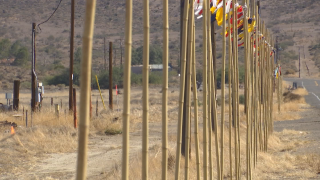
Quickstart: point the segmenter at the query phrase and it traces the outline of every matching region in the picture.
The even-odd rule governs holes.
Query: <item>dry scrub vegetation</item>
[[[0,136],[0,174],[4,177],[12,177],[11,174],[28,172],[33,172],[39,163],[49,154],[56,153],[60,154],[72,152],[76,152],[77,146],[77,131],[73,127],[73,117],[67,114],[61,113],[59,119],[50,108],[45,108],[39,113],[33,114],[33,127],[25,128],[25,120],[12,118],[12,113],[0,113],[1,119],[17,123],[16,134],[2,133],[10,129],[2,126]],[[308,155],[293,155],[291,151],[307,142],[298,139],[307,132],[300,132],[289,130],[284,130],[281,132],[276,132],[270,137],[268,152],[259,152],[258,157],[258,163],[253,173],[253,179],[282,179],[283,177],[300,178],[314,177],[320,170],[319,156],[314,154]],[[122,123],[121,111],[100,110],[102,106],[100,102],[99,117],[95,117],[95,110],[93,110],[93,116],[90,125],[90,139],[107,135],[121,133]],[[168,179],[173,179],[174,175],[176,140],[176,121],[178,114],[178,90],[173,88],[169,93],[168,115],[169,117],[169,136]],[[277,113],[277,99],[275,93],[274,100],[274,120],[281,120],[296,119],[301,106],[306,106],[302,96],[307,94],[303,89],[298,89],[292,92],[302,97],[298,101],[294,99],[287,102],[282,102],[281,113]],[[162,138],[156,133],[161,132],[161,97],[160,88],[154,87],[150,92],[150,123],[156,131],[150,131],[150,135],[158,139]],[[131,109],[130,132],[136,134],[141,131],[142,111],[142,99],[140,89],[134,88],[131,94]],[[149,179],[158,179],[161,175],[161,141],[155,141],[150,138],[149,159]],[[130,177],[135,177],[132,179],[141,179],[141,151],[136,151],[131,153],[130,166]],[[245,176],[245,139],[246,135],[244,109],[242,104],[240,107],[241,113],[241,166],[243,179]],[[113,170],[96,175],[94,179],[120,179],[121,175],[121,158],[117,162],[113,162]],[[229,170],[229,154],[228,123],[226,123],[225,138],[224,144],[225,148],[224,154],[225,164],[225,178],[230,177]],[[190,170],[190,179],[196,179],[195,150],[194,144],[192,148]],[[202,109],[200,106],[199,119],[199,139],[201,143],[203,142],[202,131]],[[215,178],[216,174],[215,148],[213,147],[211,151],[213,162],[212,166]],[[184,160],[182,157],[181,162],[181,178],[184,178]],[[200,162],[202,162],[202,146],[200,146]],[[122,97],[120,94],[118,102],[122,102]],[[115,146],[122,145],[119,141]],[[192,145],[195,139],[192,135]],[[199,98],[201,102],[202,97],[200,93]],[[63,172],[59,177],[64,177]],[[212,144],[214,144],[214,138],[212,138]],[[58,96],[57,91],[53,94]],[[229,119],[227,113],[225,118]],[[232,152],[234,152],[233,146],[232,142]],[[64,92],[59,95],[66,95]],[[93,109],[96,107],[93,102]],[[123,107],[120,103],[119,108]],[[29,116],[29,125],[31,124]],[[294,111],[296,114],[292,115]],[[218,116],[220,119],[220,112]]]

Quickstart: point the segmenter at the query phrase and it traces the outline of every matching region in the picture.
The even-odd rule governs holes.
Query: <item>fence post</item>
[[[55,112],[58,118],[59,118],[59,104],[55,104]]]
[[[26,110],[26,127],[28,127],[28,110]]]
[[[77,89],[73,88],[73,106],[74,120],[74,128],[77,128],[77,107],[76,104],[77,106],[76,101],[76,90]]]

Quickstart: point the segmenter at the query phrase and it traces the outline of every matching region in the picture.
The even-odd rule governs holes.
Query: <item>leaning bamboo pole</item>
[[[238,146],[238,124],[237,120],[238,112],[237,114],[238,109],[237,105],[238,101],[237,90],[238,87],[237,82],[237,63],[237,44],[237,8],[233,8],[233,21],[232,25],[233,31],[233,66],[233,86],[232,84],[233,92],[233,111],[234,131],[234,140],[235,160],[235,178],[238,180],[239,168]],[[233,1],[232,2],[232,7],[236,7],[235,6],[237,0]]]
[[[209,55],[208,62],[208,75],[209,73],[208,80],[208,124],[208,134],[209,140],[208,138],[209,145],[208,143],[209,165],[209,178],[212,179],[213,177],[213,168],[212,149],[212,119],[213,121],[212,116],[212,90],[213,92],[212,85],[212,81],[213,79],[211,75],[212,73],[213,68],[210,67],[214,64],[213,63],[210,58],[211,56],[212,58],[212,51],[209,47],[211,43],[211,37],[210,39],[211,31],[210,33],[211,26],[209,25],[207,29],[208,33],[208,39],[207,37],[208,45],[208,57]],[[208,20],[208,24],[210,24],[210,23]],[[210,17],[210,13],[209,16],[207,17]],[[207,19],[209,20],[209,18]]]
[[[122,157],[122,180],[128,180],[129,178],[129,136],[130,130],[129,132],[130,118],[130,98],[131,78],[130,80],[131,74],[131,64],[132,42],[132,0],[127,0],[126,3],[126,12],[125,33],[125,57],[124,78],[124,87],[123,108],[123,136]]]
[[[220,179],[222,180],[223,178],[222,179],[224,172],[224,131],[225,109],[225,68],[226,50],[226,37],[224,34],[226,30],[226,0],[223,0],[223,20],[222,29],[223,33],[222,40],[223,45],[222,59],[222,63],[221,82],[221,142],[220,149],[221,147],[220,154],[220,170],[221,168],[220,175]]]
[[[231,31],[231,12],[229,12],[228,17],[228,35],[229,33],[228,40],[228,53],[229,57],[228,62],[229,62],[228,67],[228,95],[229,101],[228,99],[229,111],[228,113],[229,117],[229,158],[230,164],[229,162],[230,172],[230,179],[232,180],[232,106],[231,102],[232,96],[230,96],[234,93],[231,93],[231,82],[233,81],[231,76],[232,66],[232,50]]]
[[[189,9],[188,3],[184,3],[183,20],[183,28],[181,29],[182,33],[181,57],[180,58],[181,66],[180,88],[179,103],[178,121],[177,138],[177,146],[176,153],[175,174],[175,179],[177,180],[179,179],[180,171],[181,147],[182,141],[182,129],[183,109],[184,100],[185,88],[186,66],[186,62],[187,42],[187,29]]]
[[[208,75],[209,73],[208,80],[208,117],[208,127],[209,147],[209,178],[212,179],[213,179],[213,167],[212,148],[212,131],[213,131],[211,127],[213,127],[212,124],[213,118],[212,113],[214,113],[213,110],[213,100],[214,102],[213,96],[214,98],[213,92],[216,89],[213,89],[212,83],[214,83],[214,77],[212,76],[213,72],[213,62],[212,57],[213,59],[212,48],[212,44],[211,39],[212,41],[211,34],[211,17],[211,12],[209,8],[207,8],[207,12],[206,12],[208,16],[207,21],[208,26],[207,27],[207,36],[208,34],[207,40],[208,46],[205,48],[208,48]],[[208,0],[208,4],[210,3]],[[219,167],[216,168],[219,169]]]
[[[216,77],[215,76],[216,72],[214,72],[214,63],[212,49],[211,35],[215,33],[212,33],[210,32],[215,30],[210,28],[212,27],[208,27],[209,31],[208,32],[208,38],[209,42],[208,44],[209,54],[208,52],[209,58],[209,63],[211,63],[209,66],[209,67],[211,74],[210,73],[211,79],[211,85],[210,83],[211,89],[211,106],[212,114],[209,114],[210,117],[211,115],[211,122],[209,122],[209,127],[212,127],[212,124],[214,124],[214,129],[213,129],[215,136],[215,148],[216,154],[217,174],[217,179],[220,179],[220,162],[219,143],[218,132],[217,113],[216,94],[216,85],[215,81]],[[213,169],[210,169],[210,179],[213,178]],[[212,23],[211,22],[211,18],[209,19],[208,17],[208,24]],[[208,128],[209,132],[212,131],[212,128]],[[211,14],[210,10],[208,15],[212,15]],[[210,160],[211,162],[211,157]]]
[[[92,52],[92,40],[94,28],[96,1],[94,0],[91,1],[87,0],[86,3],[85,24],[84,28],[82,50],[81,72],[80,107],[80,112],[79,131],[78,148],[77,167],[76,180],[82,180],[86,179],[87,171],[87,148],[88,140],[89,126],[90,112],[88,104],[90,103],[90,95],[91,91],[90,87],[91,81]]]
[[[166,180],[167,178],[168,157],[168,119],[167,115],[168,107],[167,108],[168,100],[168,71],[169,45],[169,21],[168,4],[168,0],[163,0],[163,55],[162,59],[163,63],[163,79],[162,100],[162,180]]]
[[[207,131],[208,127],[207,122],[207,30],[206,32],[208,24],[207,23],[207,13],[203,13],[203,174],[204,180],[207,180],[208,170],[208,151],[207,153],[208,148]],[[207,1],[205,0],[203,2],[203,12],[207,12]]]
[[[143,83],[143,94],[142,98],[143,104],[143,114],[142,133],[142,178],[143,180],[147,180],[148,178],[148,148],[149,129],[148,125],[149,111],[149,40],[150,36],[149,15],[149,0],[144,0],[143,3],[143,24],[144,28],[143,35],[144,33],[143,52],[143,79],[142,77]]]
[[[244,14],[244,40],[245,68],[245,105],[246,123],[247,125],[246,134],[246,177],[247,179],[251,179],[250,173],[251,174],[250,164],[251,160],[250,155],[250,151],[251,147],[250,142],[250,138],[251,134],[250,129],[251,124],[250,123],[251,119],[250,118],[250,108],[251,110],[250,104],[251,106],[250,99],[250,75],[249,48],[248,26],[248,20],[247,22],[248,13],[245,9]],[[244,0],[244,4],[248,5],[247,4],[248,0]]]
[[[236,28],[234,33],[235,45],[235,52],[236,56],[235,61],[235,68],[236,92],[236,119],[237,127],[236,125],[237,141],[237,146],[236,150],[237,156],[237,169],[238,167],[237,175],[237,179],[240,179],[241,172],[240,153],[240,113],[239,94],[239,72],[239,67],[238,54],[239,50],[238,45],[238,30],[237,26],[238,18],[239,17],[235,16],[235,24]],[[237,0],[236,0],[236,4],[237,2]],[[236,12],[235,14],[237,14]]]
[[[192,83],[193,89],[194,107],[194,133],[195,139],[196,157],[197,176],[197,179],[200,179],[201,175],[200,168],[200,160],[199,143],[199,139],[198,120],[198,98],[197,93],[196,74],[196,69],[195,46],[195,24],[193,24],[193,40],[192,49],[193,53],[192,60]]]
[[[188,53],[187,57],[188,57],[187,61],[188,65],[187,64],[186,89],[186,117],[186,137],[182,137],[185,138],[185,152],[186,150],[185,157],[185,179],[188,180],[189,178],[189,154],[190,150],[189,148],[190,142],[191,136],[190,138],[190,133],[191,109],[191,98],[190,100],[191,92],[191,73],[192,67],[191,65],[193,53],[192,54],[193,34],[194,15],[193,10],[194,12],[194,5],[192,2],[189,11],[189,15],[190,17],[188,27],[189,31],[188,32],[188,47],[187,45],[188,50],[187,53]]]

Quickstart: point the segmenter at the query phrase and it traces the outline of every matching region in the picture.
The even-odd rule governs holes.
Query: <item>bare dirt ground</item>
[[[7,128],[1,128],[0,139],[0,179],[75,179],[77,151],[77,132],[72,126],[72,117],[62,115],[59,120],[47,109],[48,113],[34,117],[34,127],[25,128],[22,119],[12,119],[11,114],[1,114],[2,119],[7,119],[18,123],[15,135],[10,135]],[[253,174],[254,179],[315,179],[319,178],[320,162],[317,161],[319,144],[317,140],[316,131],[318,127],[314,126],[304,126],[308,123],[297,124],[300,120],[296,120],[298,116],[316,119],[320,115],[311,113],[317,112],[305,104],[293,103],[283,105],[282,119],[286,117],[293,120],[276,122],[275,127],[276,131],[269,142],[270,147],[268,153],[260,152],[258,164]],[[121,129],[121,112],[113,112],[101,110],[98,118],[94,117],[91,121],[88,150],[88,179],[120,179],[121,171],[122,135],[104,135],[106,127],[115,125]],[[150,162],[150,179],[159,179],[161,170],[160,166],[161,156],[161,99],[160,88],[155,87],[151,89],[149,142]],[[139,88],[133,88],[131,101],[130,148],[130,169],[131,179],[140,179],[142,138],[141,125],[141,94]],[[169,94],[169,109],[168,113],[169,119],[169,159],[175,153],[178,109],[178,91],[174,87]],[[66,91],[47,92],[47,97],[55,97],[54,101],[60,103],[59,99],[63,99],[64,109],[67,95]],[[168,180],[173,178],[172,164],[170,164]],[[200,110],[199,117],[199,129],[202,130],[202,115]],[[29,98],[29,93],[21,96],[26,104]],[[241,143],[245,142],[245,134],[243,130]],[[93,97],[97,96],[99,92],[93,91]],[[243,147],[241,156],[245,157],[245,152]],[[120,94],[119,102],[123,102]],[[245,164],[245,158],[240,161]],[[287,115],[293,113],[295,117]],[[49,105],[49,99],[45,104]],[[192,156],[194,160],[194,149]],[[226,178],[230,177],[226,173]],[[241,174],[244,179],[245,174]],[[105,123],[110,121],[113,123]]]

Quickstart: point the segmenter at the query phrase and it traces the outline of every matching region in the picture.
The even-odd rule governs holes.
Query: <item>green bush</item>
[[[142,76],[143,75],[139,74],[132,73],[131,76],[131,84],[139,85],[142,84]]]
[[[152,84],[161,84],[162,82],[162,76],[161,74],[163,73],[155,72],[150,72],[149,77],[149,83]]]
[[[239,103],[241,104],[245,104],[245,96],[243,95],[239,95]]]
[[[245,70],[244,66],[239,66],[239,83],[244,83],[245,77]],[[216,76],[217,81],[221,82],[221,73],[222,69],[218,69],[217,74],[217,78]],[[225,83],[229,83],[228,74],[228,68],[226,68],[225,71]]]
[[[2,39],[0,42],[0,59],[1,59],[15,58],[15,62],[14,60],[13,65],[21,66],[26,64],[30,59],[29,51],[28,51],[27,47],[21,45],[20,41],[15,41],[11,46],[11,43],[9,39]]]
[[[162,64],[162,47],[160,46],[155,45],[151,45],[149,51],[149,63],[152,64]],[[136,49],[132,50],[132,65],[139,65],[143,64],[143,46],[141,46]]]

